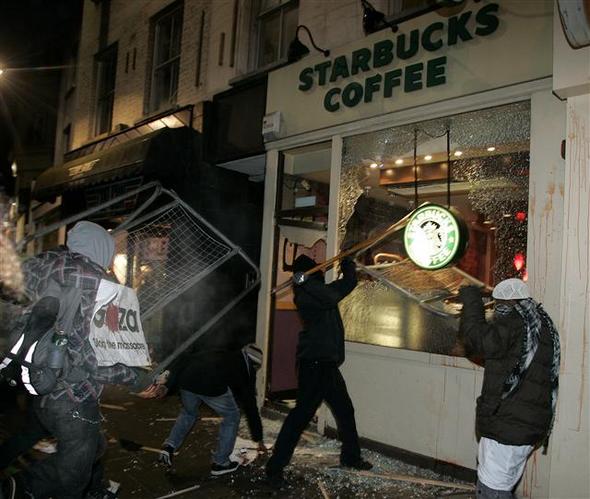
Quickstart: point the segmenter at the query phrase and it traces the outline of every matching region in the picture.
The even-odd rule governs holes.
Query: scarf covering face
[[[550,434],[553,426],[558,390],[560,359],[560,342],[558,333],[552,320],[543,308],[541,304],[537,304],[533,299],[527,298],[516,303],[514,307],[523,319],[526,326],[526,333],[523,337],[523,343],[519,360],[504,382],[502,397],[502,401],[517,390],[520,385],[533,359],[538,347],[542,323],[546,324],[551,335],[553,346],[553,356],[551,370],[552,400],[552,419],[547,434]],[[497,306],[496,311],[497,316],[508,315],[513,307]]]

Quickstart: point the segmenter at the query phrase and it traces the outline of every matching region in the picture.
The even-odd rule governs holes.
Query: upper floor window
[[[112,126],[113,107],[114,103],[116,74],[117,58],[117,45],[115,44],[96,55],[96,73],[97,77],[96,84],[96,95],[95,134],[101,134],[110,131]]]
[[[152,65],[150,96],[148,113],[168,107],[176,102],[177,98],[179,69],[180,63],[183,3],[175,3],[154,18],[152,26],[152,38],[153,42]]]
[[[387,13],[388,17],[395,19],[418,13],[432,6],[432,2],[425,0],[388,0],[388,11]]]
[[[260,0],[257,19],[258,27],[258,38],[257,67],[263,67],[269,64],[275,63],[281,59],[286,58],[290,42],[294,39],[298,22],[298,0]]]

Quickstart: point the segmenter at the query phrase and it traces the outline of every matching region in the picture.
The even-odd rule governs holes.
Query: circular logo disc
[[[464,246],[460,229],[460,223],[456,216],[449,210],[441,206],[431,204],[417,209],[410,219],[405,229],[404,238],[404,246],[409,257],[415,264],[424,269],[433,270],[441,268],[447,265],[455,259],[460,247]]]

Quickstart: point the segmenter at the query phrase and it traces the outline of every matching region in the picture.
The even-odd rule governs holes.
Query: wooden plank
[[[330,499],[330,497],[324,485],[321,481],[318,481],[318,486],[321,492],[324,499]]]
[[[348,473],[373,478],[378,478],[386,480],[400,481],[433,486],[458,489],[462,490],[475,491],[475,486],[435,480],[419,477],[395,474],[382,474],[366,471],[342,468],[338,468],[338,470]]]

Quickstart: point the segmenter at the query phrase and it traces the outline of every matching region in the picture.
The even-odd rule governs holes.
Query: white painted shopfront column
[[[590,287],[590,246],[589,241],[590,203],[590,94],[567,99],[567,131],[564,200],[563,261],[561,283],[561,313],[559,324],[562,346],[562,356],[558,410],[551,450],[551,465],[549,491],[542,497],[561,498],[586,498],[590,496],[590,411],[589,407],[590,389],[589,381]]]
[[[563,216],[563,205],[565,161],[561,158],[561,142],[566,136],[566,105],[548,90],[532,94],[531,99],[531,126],[527,258],[527,266],[529,273],[529,284],[533,297],[542,304],[557,324],[560,316],[561,291],[557,283],[561,282],[562,270]],[[547,497],[552,457],[550,452],[545,456],[538,449],[528,462],[519,490],[520,494],[525,497]]]
[[[562,348],[560,387],[556,420],[548,457],[539,457],[529,465],[522,488],[528,497],[560,499],[590,498],[590,384],[589,336],[590,332],[590,167],[590,47],[574,50],[567,43],[556,11],[554,16],[553,35],[553,88],[556,95],[567,100],[563,105],[566,110],[566,150],[564,166],[563,197],[563,215],[561,231],[557,230],[557,221],[555,227],[561,238],[561,264],[559,269],[548,266],[544,283],[535,281],[535,291],[541,291],[540,286],[544,286],[548,311],[553,312],[555,290],[559,290],[559,315],[554,317],[558,322]],[[546,130],[562,117],[548,113],[544,121]],[[560,196],[545,194],[544,203],[557,200]]]

